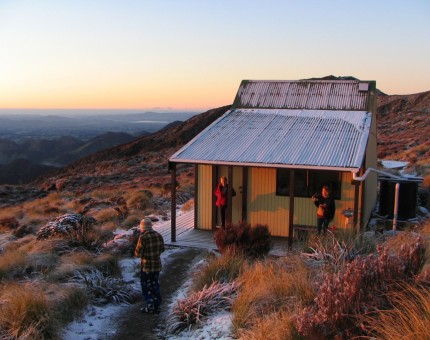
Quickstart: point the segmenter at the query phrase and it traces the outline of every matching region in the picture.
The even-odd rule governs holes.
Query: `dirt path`
[[[177,252],[167,263],[163,264],[163,270],[160,275],[160,279],[161,293],[163,298],[162,311],[159,315],[143,314],[139,311],[144,302],[137,303],[131,306],[125,314],[120,316],[116,322],[117,326],[116,334],[110,339],[134,339],[132,340],[141,339],[149,340],[156,339],[162,339],[156,335],[157,330],[164,328],[162,323],[167,316],[167,307],[170,303],[173,295],[188,278],[188,271],[193,263],[199,258],[205,256],[206,250],[191,248],[183,248]]]

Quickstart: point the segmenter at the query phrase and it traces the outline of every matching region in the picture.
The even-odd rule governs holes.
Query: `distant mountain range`
[[[67,111],[61,110],[48,110],[49,114],[38,112],[14,112],[18,110],[0,110],[0,184],[15,184],[26,183],[43,174],[50,173],[90,154],[132,141],[138,137],[145,136],[166,126],[171,126],[196,114],[195,112],[155,112],[133,113],[126,112],[116,113],[104,110],[100,112],[92,110],[86,115],[86,111],[78,110]],[[53,115],[53,113],[64,114],[64,116]]]
[[[137,179],[150,181],[166,175],[166,164],[168,157],[230,108],[230,106],[224,106],[194,116],[183,122],[174,122],[155,132],[136,138],[126,134],[99,136],[82,144],[69,137],[60,139],[50,147],[42,142],[27,143],[25,149],[29,160],[33,161],[39,157],[43,149],[52,149],[52,153],[48,156],[49,152],[45,151],[46,159],[50,160],[44,164],[70,164],[46,180],[45,186],[60,179],[73,187],[80,187],[89,181],[96,183],[107,180],[116,186],[133,182]],[[415,170],[422,176],[430,173],[430,110],[430,91],[417,94],[405,95],[387,95],[378,90],[377,109],[378,144],[377,146],[378,158],[410,162],[410,170]],[[17,147],[10,141],[0,141],[0,154]],[[18,176],[19,170],[12,164],[9,169],[0,168],[0,174],[6,173],[11,171]],[[153,161],[156,165],[157,172],[145,168],[144,164],[148,164]],[[8,183],[3,181],[4,175],[0,175],[0,183]],[[117,146],[108,143],[115,140]],[[34,170],[35,175],[43,172]]]

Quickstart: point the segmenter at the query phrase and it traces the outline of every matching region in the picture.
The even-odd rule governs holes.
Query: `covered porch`
[[[166,245],[185,247],[190,247],[211,250],[217,250],[214,240],[214,231],[204,230],[199,230],[194,228],[194,210],[192,210],[176,216],[176,240],[172,242],[171,227],[171,221],[160,222],[153,225],[153,228],[162,235]],[[269,254],[273,256],[283,256],[287,254],[288,248],[288,239],[281,237],[272,237],[273,247]]]

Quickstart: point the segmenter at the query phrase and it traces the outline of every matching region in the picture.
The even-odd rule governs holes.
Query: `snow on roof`
[[[316,168],[339,169],[345,171],[357,171],[362,165],[370,129],[372,113],[365,111],[311,110],[268,109],[235,109],[229,111],[213,123],[177,152],[170,158],[170,162],[189,163],[261,166],[269,167]]]

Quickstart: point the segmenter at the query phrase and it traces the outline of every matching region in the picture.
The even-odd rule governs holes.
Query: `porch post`
[[[228,201],[228,208],[227,206],[228,212],[226,222],[231,224],[232,220],[232,193],[233,173],[233,168],[232,166],[228,166],[228,190],[227,194],[228,198],[227,203]]]
[[[199,206],[198,197],[199,192],[198,191],[198,187],[199,173],[198,168],[199,170],[198,164],[195,164],[194,167],[195,178],[194,189],[194,229],[197,229],[198,211]]]
[[[354,183],[355,188],[354,197],[354,202],[353,221],[353,226],[354,232],[358,232],[358,225],[357,227],[358,219],[358,215],[359,203],[358,205],[359,200],[360,186],[360,181],[359,183],[358,181]]]
[[[212,222],[211,228],[212,230],[216,230],[216,225],[217,221],[218,211],[216,204],[216,199],[214,194],[212,191],[211,199],[211,203],[212,219],[211,224]],[[212,165],[212,190],[214,191],[217,185],[218,177],[218,170],[217,166]]]
[[[171,179],[171,242],[176,242],[176,163],[170,163]]]
[[[242,221],[246,222],[247,220],[247,202],[248,182],[248,167],[243,167],[242,184],[242,216],[241,214]]]
[[[294,225],[294,177],[295,179],[294,169],[290,169],[289,199],[289,203],[290,207],[289,212],[289,229],[288,246],[290,250],[291,250],[293,242],[294,232],[293,223]]]

